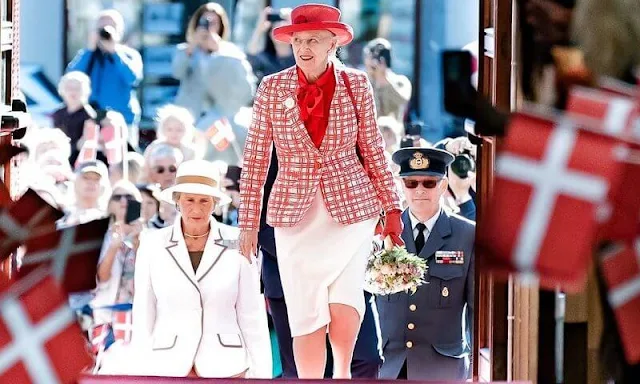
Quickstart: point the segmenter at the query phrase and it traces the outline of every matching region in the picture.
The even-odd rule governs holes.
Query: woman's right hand
[[[261,12],[257,21],[256,27],[256,31],[260,33],[265,33],[271,28],[272,24],[271,22],[267,20],[267,15],[272,11],[272,7],[265,7],[262,12]]]
[[[116,249],[122,246],[125,236],[124,224],[122,223],[117,222],[113,224],[110,242],[109,247]]]
[[[258,230],[242,230],[240,234],[240,252],[243,256],[247,258],[250,263],[252,263],[252,254],[254,257],[257,253],[258,235]]]

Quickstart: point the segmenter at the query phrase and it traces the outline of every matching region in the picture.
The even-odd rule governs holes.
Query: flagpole
[[[122,157],[123,155],[122,162],[122,171],[123,179],[125,180],[129,180],[128,175],[128,161],[126,156],[128,148],[127,146],[128,140],[128,127],[127,125],[123,125],[120,129],[121,129],[121,144],[123,148]]]

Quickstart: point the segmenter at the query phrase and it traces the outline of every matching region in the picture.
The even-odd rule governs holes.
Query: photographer
[[[368,74],[374,90],[375,103],[378,116],[385,116],[390,115],[394,117],[399,121],[404,121],[404,115],[412,93],[412,85],[407,77],[396,73],[391,70],[391,46],[390,42],[382,38],[378,38],[371,41],[364,47],[363,54],[365,67]]]
[[[295,64],[292,48],[290,44],[280,42],[274,39],[271,33],[272,28],[291,23],[290,16],[291,9],[286,8],[282,9],[273,9],[267,6],[261,13],[259,17],[251,39],[247,45],[246,51],[248,59],[259,82],[265,76],[278,72]]]
[[[448,190],[444,197],[446,205],[456,213],[470,220],[476,221],[475,191],[476,185],[476,146],[471,143],[467,137],[459,137],[455,138],[447,138],[438,142],[434,146],[435,148],[444,149],[456,157],[449,167],[448,173],[449,183]]]
[[[87,48],[79,51],[75,57],[68,65],[67,72],[74,71],[81,71],[88,75],[91,80],[91,93],[90,102],[95,109],[109,109],[121,113],[130,129],[129,142],[137,147],[138,139],[138,131],[137,127],[140,117],[140,106],[136,95],[135,88],[142,79],[143,71],[143,64],[140,54],[134,49],[120,43],[125,29],[124,20],[121,14],[113,9],[103,11],[99,14],[95,29],[90,33]]]
[[[177,50],[172,62],[173,76],[181,82],[174,103],[189,110],[197,123],[203,115],[215,110],[221,114],[233,116],[239,108],[245,105],[251,100],[255,85],[248,73],[250,68],[245,55],[236,45],[229,41],[231,30],[227,13],[221,5],[213,2],[209,2],[199,7],[191,17],[187,26],[186,37],[186,42],[178,45]]]

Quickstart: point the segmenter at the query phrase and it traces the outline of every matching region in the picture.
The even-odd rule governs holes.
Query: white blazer
[[[179,214],[174,225],[150,233],[142,240],[138,250],[135,271],[135,292],[132,316],[133,320],[132,347],[143,351],[144,358],[138,364],[137,374],[180,377],[188,376],[193,366],[200,377],[219,378],[232,377],[246,372],[246,377],[257,378],[272,378],[272,357],[265,302],[260,292],[259,275],[255,260],[252,264],[229,245],[239,237],[239,229],[211,220],[211,231],[200,264],[194,274],[181,228],[181,219]]]

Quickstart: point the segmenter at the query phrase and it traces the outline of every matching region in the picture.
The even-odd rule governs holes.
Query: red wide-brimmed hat
[[[339,21],[341,13],[340,10],[334,7],[322,4],[306,4],[294,8],[291,13],[291,24],[274,28],[272,33],[274,38],[281,42],[290,43],[291,38],[293,33],[297,32],[315,30],[327,30],[338,36],[338,46],[344,46],[351,42],[353,38],[353,31],[352,27]]]

